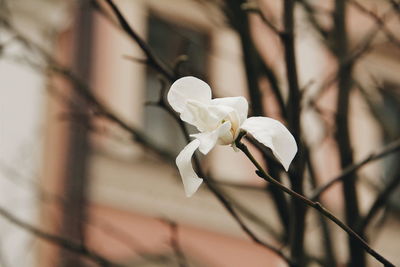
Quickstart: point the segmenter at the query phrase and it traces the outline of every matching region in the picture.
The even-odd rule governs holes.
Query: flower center
[[[233,125],[232,120],[229,119],[231,118],[226,118],[222,120],[221,119],[221,124],[225,123],[226,122],[230,122],[231,124],[231,128],[224,134],[219,137],[218,142],[221,145],[229,145],[233,143],[235,135],[235,130]]]

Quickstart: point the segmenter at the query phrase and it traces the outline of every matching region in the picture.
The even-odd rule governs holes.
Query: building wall
[[[0,41],[2,45],[0,60],[0,197],[0,206],[17,218],[33,225],[41,226],[41,221],[39,221],[41,192],[40,187],[43,170],[43,163],[42,158],[44,151],[43,145],[46,141],[44,135],[46,128],[46,108],[47,94],[46,90],[47,78],[39,69],[30,65],[29,61],[32,50],[20,43],[13,32],[2,26],[0,30]],[[49,36],[65,24],[65,5],[41,1],[29,2],[15,0],[2,3],[0,15],[8,17],[14,29],[49,51],[52,51],[52,40]],[[1,264],[5,266],[33,266],[37,258],[36,250],[37,240],[25,230],[6,220],[2,219],[0,223],[1,246]],[[50,11],[55,16],[42,16],[39,11],[45,12]]]
[[[94,116],[95,125],[99,130],[91,134],[88,164],[87,221],[83,222],[87,244],[96,251],[116,261],[135,263],[144,259],[138,254],[147,253],[173,254],[169,245],[172,231],[165,219],[178,223],[178,237],[184,253],[193,261],[208,266],[282,266],[276,256],[252,243],[212,194],[202,187],[194,197],[188,199],[184,196],[182,184],[175,168],[131,141],[129,136],[121,129]],[[0,163],[21,173],[20,177],[34,178],[34,183],[14,184],[5,179],[1,179],[1,205],[8,207],[17,215],[55,234],[60,234],[63,201],[38,201],[36,185],[40,182],[41,190],[65,197],[65,168],[68,154],[70,131],[74,129],[70,122],[60,120],[60,115],[74,115],[73,111],[53,95],[48,99],[42,88],[60,87],[67,98],[71,96],[70,86],[63,79],[52,79],[14,62],[0,60],[1,95],[0,102]],[[247,96],[239,39],[215,10],[205,11],[199,1],[173,0],[121,0],[116,2],[137,32],[145,38],[148,31],[147,21],[150,14],[181,25],[197,29],[206,34],[210,41],[206,75],[216,96]],[[94,27],[91,54],[89,83],[100,100],[136,128],[144,130],[146,68],[141,64],[127,60],[126,56],[143,59],[140,49],[98,13],[93,20]],[[244,219],[259,236],[272,243],[277,234],[282,230],[263,182],[256,178],[251,165],[240,153],[234,153],[230,147],[218,147],[204,159],[204,165],[219,181],[230,185],[222,186],[228,197],[235,196]],[[320,143],[325,130],[311,109],[307,110],[307,97],[311,97],[321,84],[312,78],[327,78],[337,69],[331,53],[319,44],[319,40],[307,27],[298,23],[297,53],[299,58],[300,85],[306,87],[305,108],[307,115],[302,123],[306,133],[306,141],[313,145],[313,159],[317,164],[317,171],[323,183],[340,173],[332,134]],[[19,28],[47,48],[64,64],[73,65],[75,55],[73,46],[76,30],[63,15],[70,14],[59,4],[49,1],[36,1],[32,4],[14,0]],[[16,259],[15,266],[33,266],[35,261],[37,266],[56,266],[60,256],[58,247],[44,243],[22,259],[20,249],[31,242],[31,236],[2,221],[0,230],[5,236],[0,244],[4,249],[6,261]],[[355,142],[355,158],[360,159],[381,146],[380,135],[374,121],[369,118],[366,105],[357,92],[352,97],[351,120],[352,138]],[[399,58],[383,47],[376,53],[368,54],[356,68],[356,74],[365,84],[370,82],[365,74],[372,72],[384,79],[399,84]],[[286,92],[282,51],[278,40],[255,14],[250,19],[256,44],[265,60],[278,70],[280,84]],[[400,263],[396,250],[399,222],[391,215],[378,238],[372,233],[373,247],[395,262]],[[351,10],[350,30],[354,44],[371,24],[360,13]],[[334,187],[322,199],[334,213],[342,216],[342,201],[339,187]],[[333,115],[335,111],[335,84],[317,103]],[[267,110],[272,117],[279,119],[269,86],[261,81]],[[344,243],[347,236],[339,229],[332,227],[334,233],[335,247],[342,260],[346,259]],[[40,29],[49,25],[64,26],[55,30],[62,32],[55,44],[46,42],[48,37]],[[374,191],[363,183],[360,188],[362,209],[366,209],[374,198]],[[307,232],[307,248],[316,254],[321,250],[316,230]],[[276,1],[260,1],[263,8],[273,16],[281,12]],[[374,178],[381,171],[381,165],[374,164],[363,172]],[[14,55],[24,54],[24,47],[11,46]],[[0,167],[1,178],[9,177],[8,168]],[[311,225],[317,221],[313,212],[306,219]],[[299,9],[297,17],[300,22],[305,19],[305,13]],[[397,34],[396,24],[390,21],[390,28]],[[248,189],[239,189],[234,185],[244,185]],[[378,35],[377,42],[383,42],[383,37]]]

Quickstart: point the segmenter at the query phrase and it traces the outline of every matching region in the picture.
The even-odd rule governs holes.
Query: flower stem
[[[250,152],[245,144],[240,141],[245,133],[241,133],[235,142],[237,147],[247,156],[257,169],[256,171],[257,175],[273,185],[277,187],[286,193],[295,198],[301,201],[308,206],[313,208],[344,230],[352,238],[360,244],[365,250],[368,253],[380,262],[385,266],[394,266],[393,264],[373,249],[355,232],[348,226],[336,217],[329,211],[318,202],[313,201],[298,193],[285,186],[269,175],[262,167]]]

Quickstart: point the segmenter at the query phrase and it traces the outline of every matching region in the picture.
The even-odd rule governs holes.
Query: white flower
[[[272,150],[273,154],[281,163],[286,171],[297,152],[297,147],[295,139],[284,125],[278,121],[267,117],[253,117],[247,118],[248,110],[248,101],[243,97],[228,97],[211,99],[211,89],[208,84],[197,78],[188,76],[179,79],[173,83],[168,93],[167,98],[169,103],[174,110],[179,113],[182,120],[196,127],[201,132],[190,136],[195,138],[180,153],[176,159],[176,163],[183,181],[186,196],[190,197],[195,193],[201,184],[203,179],[198,177],[192,166],[191,159],[196,149],[205,155],[217,144],[234,146],[234,142],[238,136],[240,131],[243,130],[250,134],[257,140]]]

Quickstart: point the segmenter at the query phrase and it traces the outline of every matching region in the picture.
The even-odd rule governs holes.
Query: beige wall
[[[211,233],[225,236],[222,242],[242,244],[243,252],[252,246],[239,239],[246,239],[236,224],[207,191],[203,189],[192,198],[186,199],[175,169],[152,158],[145,157],[133,147],[128,149],[126,145],[109,146],[104,139],[99,144],[91,159],[91,200],[101,210],[95,212],[121,212],[133,218],[139,214],[145,218],[161,216],[179,222],[189,228],[193,227],[207,236]],[[246,95],[245,83],[241,58],[241,51],[237,36],[226,27],[213,25],[199,7],[189,1],[122,1],[123,11],[139,33],[144,36],[146,29],[145,21],[149,10],[183,24],[195,25],[209,32],[212,44],[209,61],[209,74],[212,86],[219,96]],[[122,55],[142,56],[132,43],[102,20],[98,18],[96,32],[98,45],[95,50],[95,84],[99,94],[116,110],[139,128],[141,123],[144,71],[142,67],[122,59]],[[320,43],[317,37],[306,27],[298,26],[297,48],[300,86],[308,85],[304,105],[307,110],[307,99],[322,85],[319,81],[329,77],[336,69],[335,62],[332,56]],[[206,166],[219,179],[235,183],[262,184],[253,174],[252,167],[241,154],[235,153],[228,147],[218,147],[206,158]],[[307,141],[315,144],[313,159],[317,162],[317,171],[323,183],[339,174],[340,170],[332,134],[325,142],[319,143],[325,131],[310,109],[310,115],[302,122]],[[379,147],[379,135],[373,122],[368,118],[366,106],[355,93],[352,97],[352,137],[355,142],[355,158],[360,159]],[[251,20],[257,45],[268,62],[278,69],[281,83],[285,89],[284,69],[281,64],[283,57],[278,41],[256,16],[252,16]],[[272,209],[270,201],[262,191],[240,191],[226,189],[239,198],[252,212],[270,224],[273,229],[279,230],[275,215],[265,212]],[[340,188],[336,185],[323,196],[327,206],[340,216],[342,211],[342,203]],[[397,222],[390,220],[387,228],[374,246],[377,250],[392,253],[387,244],[379,240],[395,240]],[[386,58],[383,66],[392,66],[390,70],[373,65],[368,65],[368,61],[380,56],[372,55],[366,58],[362,65],[386,75],[398,77],[394,72],[399,68],[398,62]],[[335,106],[335,86],[332,86],[318,104],[334,114]],[[335,227],[334,236],[337,246],[336,248],[344,261],[346,255],[342,244],[347,236]],[[361,187],[361,201],[363,210],[371,203],[373,195],[366,187]],[[352,13],[351,33],[366,20],[356,12]],[[318,251],[315,233],[309,233],[306,239],[311,251]],[[255,223],[251,226],[261,235],[271,241],[271,236],[262,225]],[[264,1],[265,7],[277,13],[279,7],[274,6],[271,1]],[[379,164],[367,169],[370,174],[379,171]],[[189,231],[184,239],[193,240],[196,235]],[[304,20],[304,14],[300,9],[297,15],[299,20]],[[208,245],[214,242],[210,234],[210,239],[205,241]],[[112,66],[108,72],[104,73],[105,66]],[[312,215],[307,219],[311,223],[315,222]],[[394,253],[390,258],[400,262]],[[121,152],[132,148],[132,153]],[[224,266],[221,262],[214,266]],[[269,96],[266,89],[266,102]],[[372,129],[367,132],[362,129]],[[187,246],[192,251],[192,245]]]
[[[139,250],[121,241],[120,236],[104,228],[103,223],[134,237],[129,242],[136,239],[150,252],[168,250],[169,228],[157,218],[167,218],[180,224],[180,239],[184,252],[194,259],[204,260],[207,266],[280,266],[273,255],[249,241],[235,222],[212,195],[204,187],[191,199],[184,197],[183,188],[175,168],[149,155],[141,147],[131,144],[127,133],[101,121],[118,136],[120,141],[96,134],[91,137],[93,149],[90,159],[90,211],[93,221],[88,227],[89,245],[112,259],[134,260]],[[58,120],[58,115],[66,111],[56,100],[44,98],[43,89],[47,82],[46,77],[14,63],[0,61],[1,96],[0,101],[0,159],[25,172],[43,174],[43,189],[62,194],[59,179],[66,154],[67,126]],[[185,25],[194,26],[208,33],[211,41],[208,70],[211,84],[219,96],[247,95],[238,37],[215,16],[210,17],[198,4],[185,0],[121,0],[117,3],[141,37],[146,35],[146,20],[150,11]],[[96,94],[119,115],[136,127],[142,127],[145,71],[143,66],[124,59],[124,55],[143,57],[138,47],[97,14],[95,22],[92,74],[92,84]],[[255,232],[269,242],[273,242],[273,233],[281,230],[268,195],[259,186],[264,184],[254,176],[252,165],[239,153],[234,153],[230,147],[217,147],[205,160],[206,167],[221,181],[250,185],[253,189],[241,190],[231,187],[224,187],[228,196],[233,194],[242,204],[242,208],[258,219],[251,221],[244,215],[245,220]],[[14,1],[17,5],[17,16],[21,19],[19,27],[27,34],[52,50],[54,44],[42,42],[47,38],[36,26],[59,25],[70,26],[61,5],[46,1]],[[50,231],[57,232],[58,206],[41,205],[41,221],[37,220],[36,203],[33,185],[28,188],[29,193],[2,180],[0,187],[2,204],[13,207],[13,211],[22,218],[36,222]],[[299,27],[298,52],[301,85],[306,85],[315,77],[328,77],[335,69],[333,58],[321,47],[313,34],[308,33],[308,28]],[[355,141],[357,160],[379,147],[379,134],[367,116],[365,105],[355,93],[352,99],[352,137]],[[255,14],[251,19],[257,45],[268,62],[278,69],[282,84],[285,89],[284,70],[279,42]],[[355,70],[367,84],[363,71],[372,72],[400,84],[398,57],[371,53]],[[331,137],[313,150],[322,184],[340,172]],[[400,265],[397,247],[399,221],[391,217],[378,238],[372,233],[373,247]],[[6,223],[1,222],[0,230],[5,236],[7,259],[18,258],[21,252],[20,248],[29,242],[31,237]],[[342,208],[339,187],[333,187],[324,197],[328,207],[340,216]],[[56,54],[66,63],[71,57],[69,31],[63,31]],[[312,113],[303,123],[306,129],[313,128],[312,133],[307,133],[310,142],[316,142],[324,132]],[[334,113],[335,86],[318,103]],[[37,266],[51,265],[56,247],[44,247],[44,252]],[[335,227],[334,233],[337,249],[344,260],[346,255],[342,243],[347,236]],[[44,158],[44,164],[39,160],[24,162],[17,153],[25,147],[35,152],[30,158]],[[355,30],[367,20],[354,12],[351,31],[357,37],[364,32]],[[319,250],[316,233],[311,231],[307,236],[307,245],[312,252]],[[361,187],[363,209],[370,204],[373,194],[367,187]],[[275,1],[261,1],[274,14],[280,13]],[[35,256],[33,252],[24,258],[26,262],[14,266],[32,266]],[[307,91],[312,93],[321,85],[313,82]],[[379,163],[366,170],[371,173],[379,171]],[[271,100],[267,85],[265,89],[266,103]],[[312,224],[316,221],[312,214],[306,219]],[[65,84],[55,81],[56,87],[67,88]],[[19,47],[14,47],[16,55],[24,51]],[[392,31],[397,32],[396,24],[391,22]],[[301,20],[304,15],[300,10],[297,15]],[[373,129],[367,133],[364,129]]]

